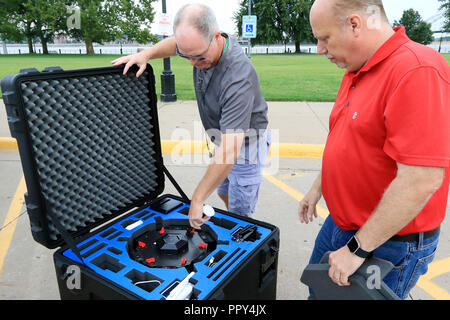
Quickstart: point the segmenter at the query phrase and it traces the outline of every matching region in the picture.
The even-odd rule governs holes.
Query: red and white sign
[[[159,16],[159,34],[163,36],[169,36],[173,34],[172,19],[171,15],[162,13],[160,13]]]

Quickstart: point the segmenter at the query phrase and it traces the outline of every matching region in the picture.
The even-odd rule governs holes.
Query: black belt
[[[420,233],[410,233],[412,234],[400,235],[396,235],[389,239],[389,240],[393,241],[406,242],[412,242],[419,241],[419,239]],[[430,231],[424,232],[423,233],[423,240],[430,238],[436,235],[440,230],[440,226],[435,229]]]

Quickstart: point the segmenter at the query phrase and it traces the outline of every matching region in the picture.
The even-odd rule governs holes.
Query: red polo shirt
[[[445,180],[441,188],[435,193],[426,206],[412,222],[397,234],[407,234],[432,230],[441,224],[445,216],[449,186],[450,146],[450,67],[444,58],[435,50],[411,41],[406,35],[404,26],[393,29],[397,32],[382,46],[365,66],[357,73],[347,72],[344,77],[329,121],[330,130],[323,156],[322,177],[322,192],[333,220],[343,230],[357,230],[365,223],[376,207],[385,191],[397,174],[396,162],[408,165],[442,167],[446,168]],[[396,215],[396,208],[392,207],[392,214]]]

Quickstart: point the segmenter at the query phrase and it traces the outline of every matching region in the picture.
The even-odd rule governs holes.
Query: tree
[[[16,25],[11,18],[12,13],[19,10],[19,1],[10,1],[0,0],[0,21],[3,21],[0,25],[0,38],[4,39],[8,39],[14,41],[19,42],[23,40],[23,35],[18,29]]]
[[[66,9],[65,4],[66,0],[18,0],[0,1],[0,17],[2,24],[0,27],[0,36],[5,39],[19,42],[26,38],[28,42],[29,49],[29,53],[33,53],[33,40],[39,38],[42,44],[44,54],[48,54],[47,43],[52,40],[56,32],[63,32],[66,18]]]
[[[67,34],[79,40],[85,40],[87,54],[94,54],[93,42],[101,43],[124,38],[136,40],[140,43],[152,41],[157,42],[158,38],[150,33],[150,26],[154,18],[154,13],[151,3],[156,0],[142,0],[138,1],[132,0],[0,0],[0,37],[19,42],[26,38],[28,40],[29,52],[33,52],[33,39],[39,38],[42,44],[44,54],[48,53],[47,44],[57,34]],[[74,11],[80,16],[79,26],[70,29],[68,21]],[[68,10],[71,6],[76,10]]]
[[[138,1],[128,0],[110,0],[106,1],[100,0],[77,0],[72,2],[72,5],[76,7],[80,15],[80,28],[74,28],[68,32],[74,38],[85,41],[87,55],[94,55],[93,44],[95,42],[101,44],[106,41],[111,41],[125,37],[130,40],[133,39],[140,43],[149,42],[156,42],[160,39],[150,33],[150,26],[154,18],[154,12],[151,3],[156,0],[142,0]]]
[[[286,43],[290,41],[295,42],[296,52],[300,54],[300,43],[303,41],[313,41],[313,36],[309,20],[309,12],[312,6],[313,0],[252,0],[252,14],[257,15],[258,19],[257,31],[257,36],[252,43],[259,44]],[[240,35],[242,35],[242,16],[248,14],[248,0],[241,0],[239,11],[235,13],[234,20]]]
[[[47,46],[48,42],[52,41],[56,33],[62,33],[66,30],[67,10],[65,4],[66,0],[27,0],[24,4],[25,11],[24,16],[26,20],[33,23],[29,26],[33,28],[33,33],[40,38],[43,50],[43,54],[48,54],[48,48]]]
[[[33,49],[32,42],[33,38],[37,36],[32,27],[32,23],[25,14],[26,14],[26,9],[25,4],[28,0],[0,0],[0,19],[2,22],[0,25],[0,36],[4,39],[20,42],[25,39],[27,39],[29,49],[29,53],[33,53]]]
[[[434,41],[433,33],[431,29],[431,25],[423,21],[419,13],[413,9],[409,9],[404,11],[402,16],[400,20],[394,22],[394,26],[404,26],[407,34],[410,39],[414,41],[425,45],[429,44]]]
[[[284,11],[280,9],[281,5],[281,0],[252,0],[252,7],[251,9],[252,15],[258,15],[257,24],[257,37],[251,41],[254,44],[266,44],[284,42],[285,39],[283,22],[286,20]],[[239,11],[235,13],[234,18],[240,37],[242,34],[242,18],[244,15],[248,15],[248,0],[241,0]]]
[[[303,41],[307,41],[311,42],[315,41],[310,24],[309,17],[309,13],[313,4],[314,0],[286,0],[287,11],[289,19],[287,21],[287,27],[286,31],[291,41],[295,41],[295,52],[300,54],[300,43]]]
[[[442,4],[440,8],[443,12],[445,20],[443,28],[444,30],[442,31],[450,32],[450,0],[438,0],[443,3]]]

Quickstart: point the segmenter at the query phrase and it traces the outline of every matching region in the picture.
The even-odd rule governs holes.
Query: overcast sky
[[[215,12],[221,30],[230,33],[236,33],[236,28],[232,18],[234,14],[238,9],[240,0],[226,0],[222,1],[214,0],[195,0],[191,1],[187,0],[166,0],[167,9],[167,13],[171,15],[172,19],[179,8],[185,4],[190,3],[202,3],[211,7]],[[401,18],[403,11],[412,8],[418,11],[424,20],[427,20],[439,12],[440,1],[436,0],[383,0],[386,12],[391,23]],[[154,7],[157,14],[162,12],[162,0],[154,2]],[[156,15],[155,22],[152,26],[152,32],[158,34],[158,15]],[[432,25],[432,29],[436,30],[440,29],[443,23],[442,19]]]

